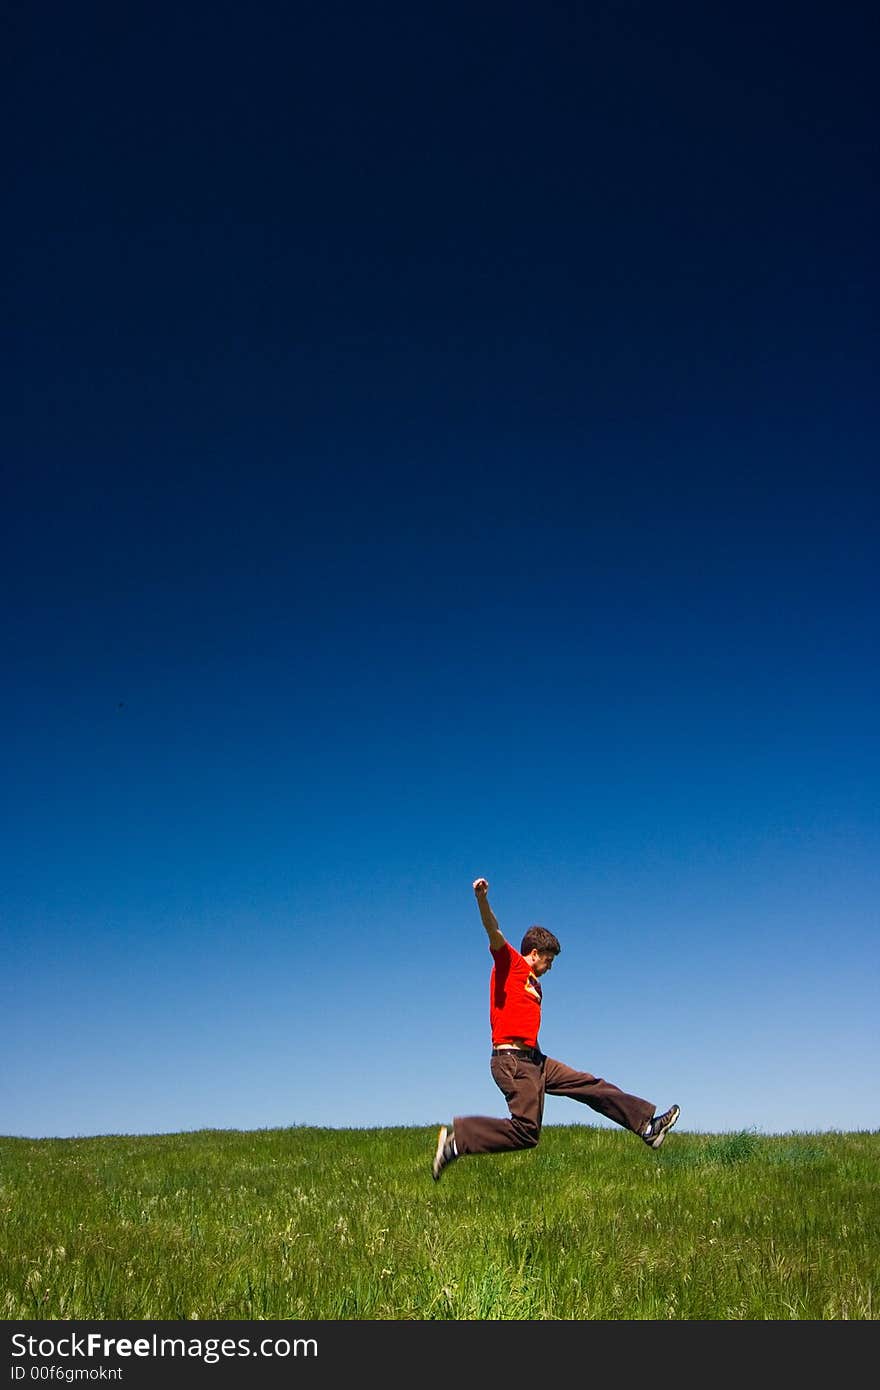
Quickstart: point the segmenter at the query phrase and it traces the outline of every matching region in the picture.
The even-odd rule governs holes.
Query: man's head
[[[561,946],[556,936],[545,928],[535,925],[529,928],[522,939],[520,951],[524,959],[529,963],[535,974],[539,976],[551,969],[554,960],[561,950]]]

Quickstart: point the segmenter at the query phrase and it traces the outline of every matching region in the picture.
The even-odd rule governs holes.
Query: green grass
[[[580,1126],[548,1126],[534,1151],[462,1160],[434,1184],[430,1176],[434,1129],[203,1131],[168,1135],[39,1140],[0,1137],[0,1316],[4,1319],[483,1320],[876,1319],[880,1219],[880,1133],[672,1135],[656,1154],[624,1131]]]

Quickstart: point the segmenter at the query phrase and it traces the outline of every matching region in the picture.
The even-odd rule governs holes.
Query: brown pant
[[[565,1096],[585,1104],[620,1125],[636,1133],[641,1133],[656,1111],[650,1101],[626,1093],[611,1083],[585,1072],[576,1071],[553,1059],[543,1056],[536,1062],[510,1052],[502,1052],[492,1055],[491,1068],[493,1079],[505,1096],[510,1112],[508,1119],[481,1116],[455,1117],[453,1123],[456,1146],[460,1155],[499,1152],[533,1147],[538,1144],[542,1123],[545,1094]]]

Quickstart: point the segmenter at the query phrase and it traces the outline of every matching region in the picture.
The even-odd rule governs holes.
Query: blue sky
[[[12,210],[6,222],[3,541],[4,749],[0,1132],[34,1137],[226,1127],[435,1125],[457,1113],[505,1113],[488,1070],[488,951],[470,883],[485,874],[501,927],[515,943],[534,921],[556,932],[564,950],[545,986],[543,1050],[665,1106],[680,1103],[682,1130],[876,1129],[878,1121],[877,194],[870,161],[876,130],[866,12],[777,9],[621,6],[595,14],[513,5],[360,8],[185,5],[19,13],[3,60],[14,145]],[[548,1099],[547,1123],[608,1123],[566,1101]]]

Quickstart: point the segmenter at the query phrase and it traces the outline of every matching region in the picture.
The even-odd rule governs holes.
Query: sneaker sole
[[[680,1108],[675,1105],[673,1115],[657,1136],[650,1141],[650,1147],[657,1149],[662,1145],[669,1130],[675,1125],[680,1114]]]
[[[444,1166],[443,1161],[443,1152],[448,1134],[448,1127],[442,1126],[439,1131],[437,1145],[432,1165],[432,1176],[435,1181],[439,1180],[441,1174]]]

